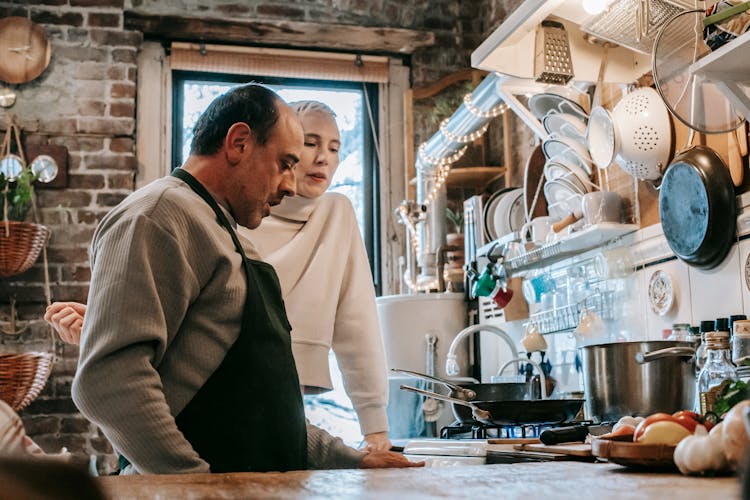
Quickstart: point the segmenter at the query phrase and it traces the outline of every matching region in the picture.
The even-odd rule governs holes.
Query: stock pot
[[[684,409],[692,409],[695,403],[694,345],[688,342],[663,341],[638,341],[591,345],[580,348],[584,383],[586,418],[598,422],[612,422],[626,415],[645,416],[657,412],[671,413]]]

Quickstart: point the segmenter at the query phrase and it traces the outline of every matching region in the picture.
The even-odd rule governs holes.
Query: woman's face
[[[340,137],[338,128],[333,117],[323,111],[308,110],[299,116],[304,132],[304,146],[302,150],[301,158],[296,168],[297,188],[297,194],[307,198],[317,198],[325,193],[339,164]]]

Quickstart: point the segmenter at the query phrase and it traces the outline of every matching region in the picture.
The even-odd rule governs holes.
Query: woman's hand
[[[45,313],[44,318],[57,332],[63,341],[72,344],[78,345],[80,341],[83,320],[86,309],[86,305],[75,302],[56,302],[48,306]]]
[[[363,469],[384,468],[396,468],[419,467],[424,467],[425,462],[411,462],[402,454],[390,451],[368,452],[360,463],[359,468]]]
[[[378,432],[376,433],[371,433],[364,436],[364,442],[362,446],[363,449],[370,452],[383,451],[389,451],[392,445],[388,437],[386,432]]]

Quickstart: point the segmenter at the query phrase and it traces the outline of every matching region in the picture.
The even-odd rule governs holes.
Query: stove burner
[[[472,424],[464,424],[459,421],[455,421],[454,423],[441,429],[440,434],[440,439],[479,439],[502,438],[536,438],[540,436],[541,432],[547,429],[582,424],[591,424],[594,422],[588,421],[582,421],[558,423],[506,425],[492,424],[494,425],[478,423]]]

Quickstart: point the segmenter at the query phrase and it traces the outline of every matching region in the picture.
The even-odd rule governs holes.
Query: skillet
[[[418,393],[428,397],[453,403],[454,414],[463,424],[472,424],[476,421],[492,425],[510,425],[570,422],[577,415],[584,403],[584,399],[555,399],[521,400],[471,401],[465,401],[408,386],[400,385],[401,389]]]

